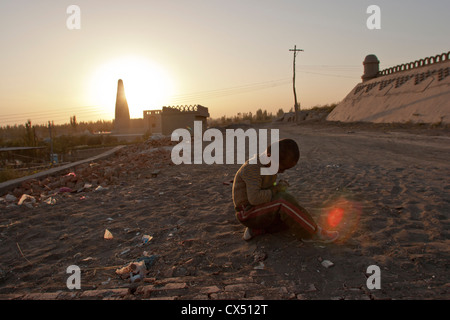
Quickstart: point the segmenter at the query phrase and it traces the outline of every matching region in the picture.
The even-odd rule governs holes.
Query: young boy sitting
[[[258,235],[275,230],[282,226],[288,227],[298,238],[305,242],[316,241],[327,243],[333,242],[338,239],[339,235],[337,231],[327,231],[318,226],[308,212],[298,204],[295,198],[285,191],[288,184],[282,180],[276,183],[277,175],[261,175],[261,168],[270,165],[263,165],[258,161],[252,165],[248,159],[240,168],[235,175],[233,184],[232,195],[237,219],[246,227],[243,238],[247,241]],[[296,165],[300,156],[297,143],[291,139],[283,139],[278,141],[279,158],[278,173],[282,173]],[[267,157],[271,157],[271,145],[266,150]]]

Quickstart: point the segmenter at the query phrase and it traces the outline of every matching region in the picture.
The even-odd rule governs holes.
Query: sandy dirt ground
[[[337,300],[342,299],[449,299],[450,205],[450,136],[449,129],[312,122],[300,124],[266,124],[261,127],[280,129],[280,138],[294,138],[300,146],[301,158],[297,166],[278,176],[290,182],[289,192],[326,228],[340,230],[341,239],[334,244],[302,243],[286,230],[259,236],[247,242],[242,239],[244,228],[235,218],[231,195],[232,180],[240,165],[173,165],[167,148],[151,153],[148,144],[127,147],[114,156],[94,164],[104,169],[126,168],[103,184],[103,189],[95,191],[97,181],[81,181],[94,184],[77,192],[57,192],[47,203],[36,197],[37,201],[27,206],[8,202],[3,194],[0,204],[0,298],[5,299],[30,299],[34,298],[65,299],[263,299]],[[158,257],[140,281],[133,282],[116,274],[116,270],[148,255]],[[77,265],[81,271],[81,289],[69,290],[67,267]],[[380,289],[368,287],[376,283],[367,268],[373,265],[380,268]],[[103,239],[106,228],[112,233],[113,239]],[[142,238],[146,235],[152,237],[146,244]],[[334,265],[326,267],[323,262],[328,260]],[[137,157],[140,165],[131,166]],[[79,174],[83,168],[75,168],[74,173]]]

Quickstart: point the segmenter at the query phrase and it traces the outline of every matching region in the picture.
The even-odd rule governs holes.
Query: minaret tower
[[[128,105],[125,94],[123,82],[120,78],[118,82],[116,101],[115,108],[115,117],[114,130],[118,132],[123,132],[128,130],[130,126],[130,115]]]

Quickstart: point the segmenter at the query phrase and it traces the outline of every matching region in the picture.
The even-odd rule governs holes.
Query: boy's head
[[[300,157],[299,149],[297,144],[294,140],[290,139],[282,139],[277,142],[279,150],[279,162],[278,173],[283,173],[284,171],[293,167],[296,165]],[[267,154],[270,158],[271,152],[271,145],[267,149]]]

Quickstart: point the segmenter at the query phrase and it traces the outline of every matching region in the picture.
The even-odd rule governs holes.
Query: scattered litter
[[[145,277],[145,273],[143,274],[141,274],[141,270],[139,270],[139,273],[135,275],[134,276],[131,272],[130,275],[130,279],[131,283],[133,283],[137,281],[139,281]],[[141,268],[143,267],[138,267]]]
[[[46,200],[50,196],[58,201],[57,195],[74,194],[78,195],[77,199],[83,200],[88,198],[81,197],[80,193],[98,191],[111,190],[114,185],[123,185],[121,178],[138,171],[140,172],[148,170],[154,176],[160,177],[163,172],[165,166],[171,164],[170,157],[172,148],[176,143],[172,141],[170,136],[166,137],[165,136],[158,139],[149,139],[142,143],[125,147],[124,149],[115,153],[115,156],[107,160],[102,160],[97,163],[92,162],[82,163],[73,168],[60,173],[59,175],[53,175],[37,179],[29,179],[14,188],[9,194],[1,195],[0,202],[0,206],[6,208],[16,207],[21,195],[26,194],[35,197],[35,202],[29,203],[24,201],[21,206],[32,208],[40,203],[54,204],[54,199]],[[180,178],[190,177],[190,175],[180,174]],[[141,151],[147,149],[152,151],[143,153]],[[161,193],[160,196],[168,194]]]
[[[157,177],[157,176],[160,172],[160,170],[154,170],[151,174],[152,177]]]
[[[25,260],[30,264],[32,263],[26,258],[21,249],[18,243],[16,241],[17,248],[18,248],[20,253]]]
[[[107,229],[106,228],[104,235],[104,239],[111,240],[109,239],[113,239],[113,236],[111,232]]]
[[[88,257],[81,260],[81,261],[85,262],[90,261],[95,259],[91,257]]]
[[[265,264],[261,261],[252,269],[257,270],[264,270],[265,268]]]
[[[132,283],[138,281],[143,280],[147,272],[157,259],[159,256],[153,255],[149,257],[145,256],[138,259],[134,262],[130,263],[124,267],[116,270],[116,274],[120,275],[124,280],[129,278]]]
[[[36,202],[36,199],[33,197],[29,195],[25,194],[23,194],[18,202],[18,205],[34,203]]]
[[[42,201],[49,205],[54,205],[56,203],[56,199],[52,197],[49,197],[46,199]]]
[[[143,235],[142,238],[143,244],[147,244],[149,241],[153,239],[153,237],[149,235]]]
[[[169,237],[173,237],[178,230],[178,227],[176,227],[172,229],[167,236]]]
[[[59,237],[59,240],[65,240],[69,238],[69,235],[66,233],[62,235]]]
[[[338,164],[334,164],[330,165],[327,165],[326,168],[338,168],[342,165]]]
[[[334,264],[334,263],[328,260],[324,260],[321,262],[322,266],[324,266],[325,268],[329,268],[335,265]]]
[[[267,258],[267,254],[265,252],[261,251],[257,251],[256,253],[255,251],[254,258],[254,262],[259,262],[263,261]]]
[[[6,195],[4,199],[8,202],[13,202],[17,201],[17,198],[13,195],[10,194]]]
[[[132,249],[128,248],[126,249],[119,254],[122,255],[123,255],[131,251],[131,250]]]

